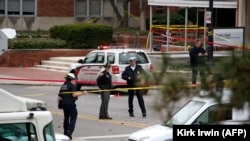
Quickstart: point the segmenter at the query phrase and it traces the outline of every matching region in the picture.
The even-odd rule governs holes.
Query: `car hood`
[[[73,63],[75,64],[71,64],[69,67],[69,71],[73,70],[81,66],[83,66],[83,64],[79,63]]]
[[[140,130],[133,133],[129,136],[129,139],[136,140],[138,140],[144,138],[148,138],[148,139],[144,141],[161,141],[169,139],[172,139],[172,132],[173,132],[172,128],[166,126],[160,125],[156,124],[158,125],[154,125]]]

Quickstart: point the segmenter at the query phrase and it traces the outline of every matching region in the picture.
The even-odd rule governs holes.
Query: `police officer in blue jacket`
[[[130,57],[129,60],[130,65],[126,67],[124,72],[122,74],[122,79],[126,80],[127,82],[127,87],[131,88],[135,88],[139,86],[140,86],[140,81],[142,80],[142,76],[145,72],[140,64],[136,64],[136,58],[134,57]],[[141,109],[142,115],[144,117],[146,117],[146,110],[144,102],[143,96],[140,90],[129,89],[128,92],[128,100],[129,110],[128,108],[129,115],[130,117],[134,117],[133,102],[134,94],[137,96],[138,102]]]
[[[63,109],[64,115],[64,121],[63,125],[64,131],[64,135],[66,135],[71,139],[72,139],[72,135],[73,131],[74,131],[78,113],[77,110],[76,105],[75,103],[78,97],[79,96],[87,94],[87,91],[81,91],[83,92],[76,91],[75,75],[72,73],[68,73],[65,78],[66,80],[62,86],[60,88],[57,100],[59,109]]]
[[[109,74],[110,67],[111,69],[111,65],[110,63],[106,63],[103,67],[105,68],[99,75],[97,78],[97,84],[101,90],[104,90],[100,92],[101,98],[101,104],[99,114],[99,119],[106,119],[110,120],[113,118],[109,116],[108,112],[108,108],[110,97],[110,91],[108,91],[108,90],[113,88],[112,81],[112,77],[110,73]]]

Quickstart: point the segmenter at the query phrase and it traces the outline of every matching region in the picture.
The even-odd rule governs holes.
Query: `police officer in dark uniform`
[[[102,71],[97,78],[97,83],[98,87],[102,90],[105,90],[100,92],[101,98],[101,104],[99,114],[99,119],[113,119],[109,116],[108,112],[108,108],[110,97],[110,91],[104,91],[110,89],[114,88],[113,87],[112,82],[112,77],[109,72],[111,65],[110,63],[106,63],[104,66],[105,70]]]
[[[140,83],[142,78],[142,74],[145,73],[141,65],[137,64],[136,63],[136,58],[134,57],[130,57],[132,58],[129,58],[130,65],[126,67],[124,72],[122,74],[122,79],[126,80],[127,82],[127,87],[131,88],[135,88],[136,87],[141,86]],[[129,115],[130,117],[134,117],[133,102],[134,94],[136,94],[140,108],[141,108],[142,116],[145,117],[146,117],[146,108],[145,108],[143,96],[140,90],[128,90],[128,99],[129,111],[128,109]]]
[[[196,82],[198,71],[200,74],[201,80],[201,84],[204,84],[206,80],[205,79],[206,60],[207,53],[206,53],[205,49],[201,47],[201,41],[198,39],[197,39],[194,46],[190,49],[189,53],[190,59],[190,63],[192,70],[192,84],[196,84]]]
[[[57,100],[59,109],[63,109],[64,115],[64,121],[63,125],[64,131],[64,135],[66,135],[71,139],[72,139],[72,135],[73,131],[74,131],[78,113],[77,110],[76,105],[75,103],[78,97],[79,96],[87,94],[87,91],[77,92],[76,90],[75,77],[73,73],[69,73],[65,78],[66,80],[62,86],[60,88]]]

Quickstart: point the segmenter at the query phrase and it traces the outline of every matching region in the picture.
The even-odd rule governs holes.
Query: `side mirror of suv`
[[[79,59],[78,62],[79,63],[83,64],[84,60],[83,62],[83,59]]]

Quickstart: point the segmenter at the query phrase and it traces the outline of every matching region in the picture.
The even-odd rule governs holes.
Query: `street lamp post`
[[[208,41],[207,52],[208,54],[207,61],[209,65],[213,65],[213,32],[212,34],[213,30],[213,0],[209,0],[209,8],[207,13],[206,14],[208,31]]]

